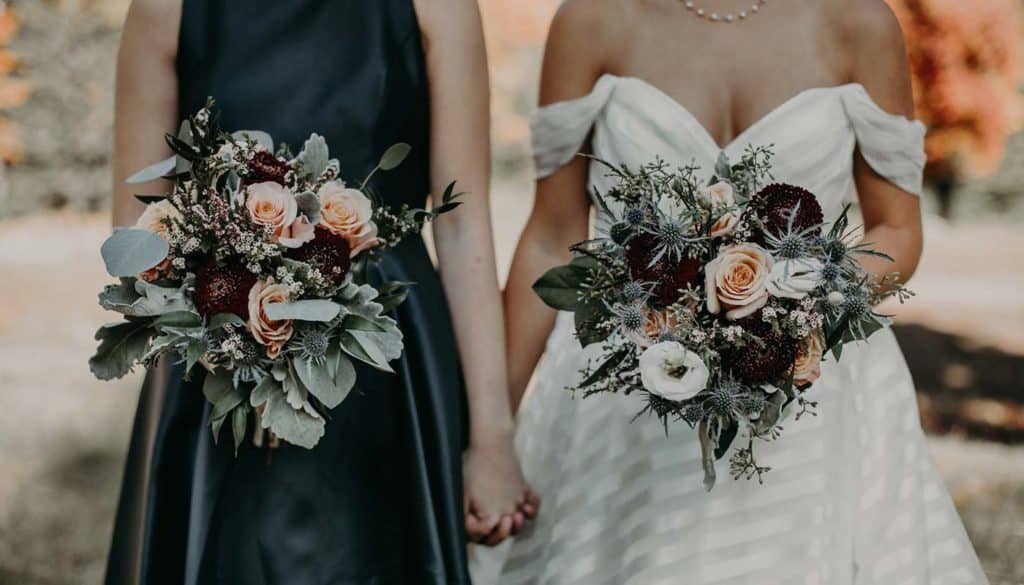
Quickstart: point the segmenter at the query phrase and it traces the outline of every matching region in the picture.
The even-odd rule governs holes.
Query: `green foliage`
[[[102,245],[101,252],[107,272],[113,277],[132,277],[157,265],[167,257],[169,250],[169,244],[155,232],[134,228],[118,228]]]
[[[110,380],[122,377],[132,371],[135,363],[145,354],[150,340],[155,332],[148,320],[134,320],[105,325],[98,330],[95,337],[100,343],[96,353],[89,360],[90,370],[99,380]]]

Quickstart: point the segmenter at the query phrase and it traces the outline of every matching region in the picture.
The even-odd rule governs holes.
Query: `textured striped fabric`
[[[544,498],[543,514],[518,539],[498,549],[473,548],[471,558],[475,585],[973,585],[987,583],[961,523],[931,459],[919,423],[912,380],[892,333],[885,330],[846,352],[841,364],[826,362],[821,380],[808,392],[819,402],[818,415],[785,421],[782,439],[757,445],[760,464],[773,467],[764,484],[728,478],[726,460],[720,462],[719,483],[711,493],[704,492],[696,434],[681,423],[666,430],[653,419],[632,420],[642,405],[640,398],[605,395],[576,400],[564,387],[574,384],[589,355],[573,337],[571,316],[563,313],[558,321],[520,416],[516,442],[529,482]],[[775,143],[777,179],[806,186],[819,195],[827,217],[834,217],[853,188],[852,161],[857,144],[872,168],[904,189],[919,193],[923,162],[923,126],[880,110],[860,84],[805,91],[774,110],[724,148],[735,159],[750,144]],[[706,130],[678,102],[639,79],[604,76],[589,96],[543,108],[533,120],[538,173],[547,176],[573,157],[593,128],[592,145],[598,157],[633,166],[660,156],[672,163],[712,166],[720,150]],[[591,186],[604,191],[608,180],[597,167],[591,167]]]

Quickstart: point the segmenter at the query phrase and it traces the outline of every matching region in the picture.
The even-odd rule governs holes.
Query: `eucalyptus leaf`
[[[210,403],[215,405],[225,398],[234,389],[231,377],[225,370],[218,372],[211,372],[206,375],[202,389],[203,394]]]
[[[381,158],[378,166],[381,170],[388,171],[393,169],[402,164],[413,148],[408,143],[398,143],[387,149]]]
[[[277,321],[282,320],[296,320],[318,322],[327,322],[332,320],[339,314],[341,307],[334,301],[315,299],[290,302],[266,304],[265,312],[268,319]]]
[[[586,268],[573,264],[569,264],[549,269],[533,286],[533,290],[548,306],[561,311],[575,311],[579,302],[579,291],[589,272]]]
[[[337,385],[326,364],[317,364],[309,360],[298,359],[294,361],[295,370],[302,383],[325,407],[333,409],[340,404],[347,396],[352,386]],[[341,382],[348,382],[346,378]],[[354,382],[354,375],[351,381]]]
[[[145,322],[138,322],[126,321],[105,325],[98,330],[95,337],[100,343],[96,352],[89,360],[90,369],[97,378],[103,380],[110,380],[123,377],[133,369],[135,363],[146,353],[147,346],[155,331]]]
[[[159,179],[168,178],[172,172],[176,169],[178,156],[174,155],[164,160],[149,166],[142,170],[132,175],[126,179],[126,184],[138,184],[147,183]]]
[[[395,373],[387,361],[382,350],[371,341],[364,338],[359,331],[343,331],[340,336],[341,346],[344,352],[350,356],[375,368],[390,373]]]
[[[114,277],[129,277],[134,276],[157,265],[167,257],[169,250],[169,244],[156,233],[146,230],[135,228],[119,228],[101,245],[101,252],[107,272]]]
[[[307,403],[298,409],[291,407],[282,392],[271,393],[262,414],[263,426],[267,428],[281,439],[289,443],[308,449],[314,448],[324,434],[325,420]]]
[[[358,314],[350,313],[343,318],[341,327],[346,330],[352,330],[376,332],[382,332],[386,331],[385,326],[387,324],[382,324],[373,319],[368,318]]]
[[[202,326],[202,318],[197,314],[190,311],[173,311],[161,315],[153,322],[154,326],[185,327],[198,327]]]
[[[189,372],[208,350],[208,343],[204,340],[191,340],[187,346],[186,359],[186,372]]]
[[[329,151],[327,143],[323,137],[314,133],[310,137],[305,143],[302,152],[298,155],[297,160],[301,165],[304,173],[311,178],[316,178],[321,176],[327,169],[329,162]]]

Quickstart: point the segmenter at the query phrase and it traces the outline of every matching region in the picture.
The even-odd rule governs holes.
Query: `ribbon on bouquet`
[[[710,434],[707,420],[701,420],[698,426],[698,434],[701,450],[701,460],[704,473],[704,479],[703,484],[708,493],[712,490],[716,482],[716,478],[714,448]]]

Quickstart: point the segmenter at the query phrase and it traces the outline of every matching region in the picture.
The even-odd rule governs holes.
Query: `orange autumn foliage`
[[[1024,120],[1024,101],[1019,88],[1024,78],[1024,14],[1020,0],[887,0],[897,16],[906,36],[909,60],[912,72],[917,116],[930,128],[926,144],[930,174],[952,179],[965,175],[987,174],[996,171],[1004,159],[1007,140],[1012,133],[1019,131]]]
[[[31,87],[28,82],[10,77],[18,65],[18,60],[7,47],[18,30],[18,24],[14,12],[4,7],[0,7],[0,110],[8,110],[16,107],[26,102],[31,94]],[[18,162],[23,156],[22,144],[15,124],[8,116],[0,116],[0,159],[10,163]]]

